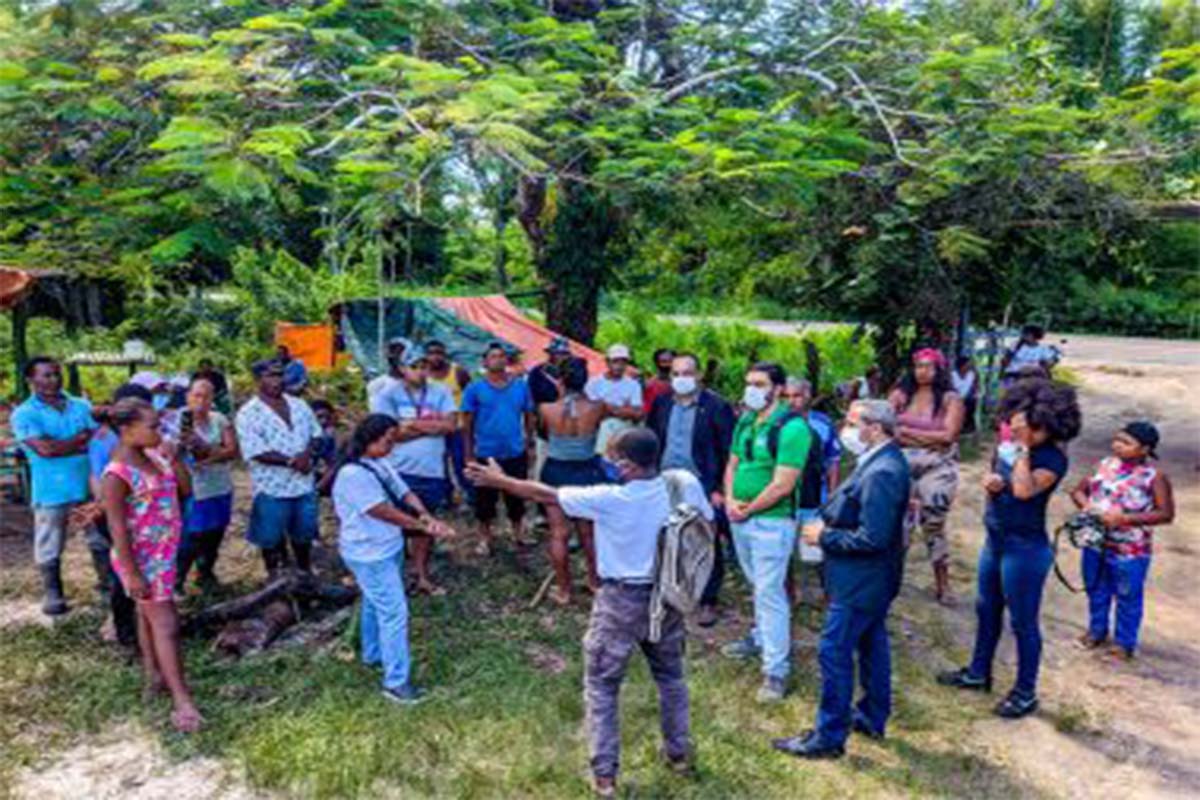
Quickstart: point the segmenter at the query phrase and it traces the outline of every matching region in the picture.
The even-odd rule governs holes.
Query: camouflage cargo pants
[[[619,692],[631,657],[638,647],[645,656],[658,690],[661,726],[667,757],[676,761],[690,755],[688,691],[684,676],[685,625],[678,612],[668,610],[659,643],[648,642],[650,587],[605,582],[595,598],[587,632],[584,639],[585,663],[584,686],[587,730],[593,774],[600,777],[615,777],[619,768],[620,735],[619,730]]]
[[[929,560],[935,564],[948,560],[949,550],[946,528],[948,516],[956,495],[959,476],[958,447],[952,447],[947,450],[939,450],[920,448],[905,448],[904,453],[909,463],[912,482],[912,500],[917,509],[917,519],[927,548]]]

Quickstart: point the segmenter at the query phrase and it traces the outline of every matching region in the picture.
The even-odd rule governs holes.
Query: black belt
[[[601,578],[601,586],[613,586],[623,588],[634,588],[639,589],[652,588],[654,584],[652,579],[619,579]]]

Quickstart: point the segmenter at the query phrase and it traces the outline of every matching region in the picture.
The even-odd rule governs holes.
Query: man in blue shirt
[[[475,461],[486,463],[487,459],[495,459],[507,475],[522,480],[527,477],[533,439],[534,409],[528,385],[524,378],[515,378],[507,374],[508,356],[506,347],[497,341],[488,345],[484,358],[484,379],[471,382],[464,392],[462,404],[465,459],[468,464]],[[501,492],[493,488],[477,487],[475,508],[480,525],[481,540],[477,549],[479,555],[488,555],[494,538],[493,526]],[[524,501],[519,497],[504,492],[505,507],[518,545],[522,542],[521,529],[525,511]]]
[[[308,386],[308,376],[306,368],[303,362],[291,356],[289,348],[284,345],[278,345],[276,358],[283,367],[284,389],[286,393],[297,396],[301,395]]]
[[[12,424],[15,437],[22,446],[30,464],[34,518],[34,557],[42,576],[45,595],[42,612],[51,616],[62,615],[68,611],[62,588],[60,561],[65,542],[68,519],[73,508],[89,498],[89,475],[88,443],[97,424],[92,417],[90,405],[84,400],[67,396],[62,390],[62,374],[60,365],[50,357],[38,356],[28,362],[24,374],[33,395],[13,413]]]

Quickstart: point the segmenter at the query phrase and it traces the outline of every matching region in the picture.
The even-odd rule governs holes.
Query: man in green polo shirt
[[[746,409],[736,425],[725,480],[728,513],[739,563],[753,590],[754,626],[745,638],[727,645],[722,652],[731,657],[749,659],[761,656],[764,680],[756,698],[763,704],[783,700],[790,668],[790,607],[784,586],[796,534],[794,499],[796,484],[803,471],[813,439],[807,423],[779,399],[787,377],[780,365],[764,362],[753,365],[746,374],[743,402]]]

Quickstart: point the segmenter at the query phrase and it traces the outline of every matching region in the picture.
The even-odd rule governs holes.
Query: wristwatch
[[[1014,457],[1014,459],[1021,458],[1028,458],[1030,455],[1030,449],[1025,445],[1021,444],[1016,446]]]

